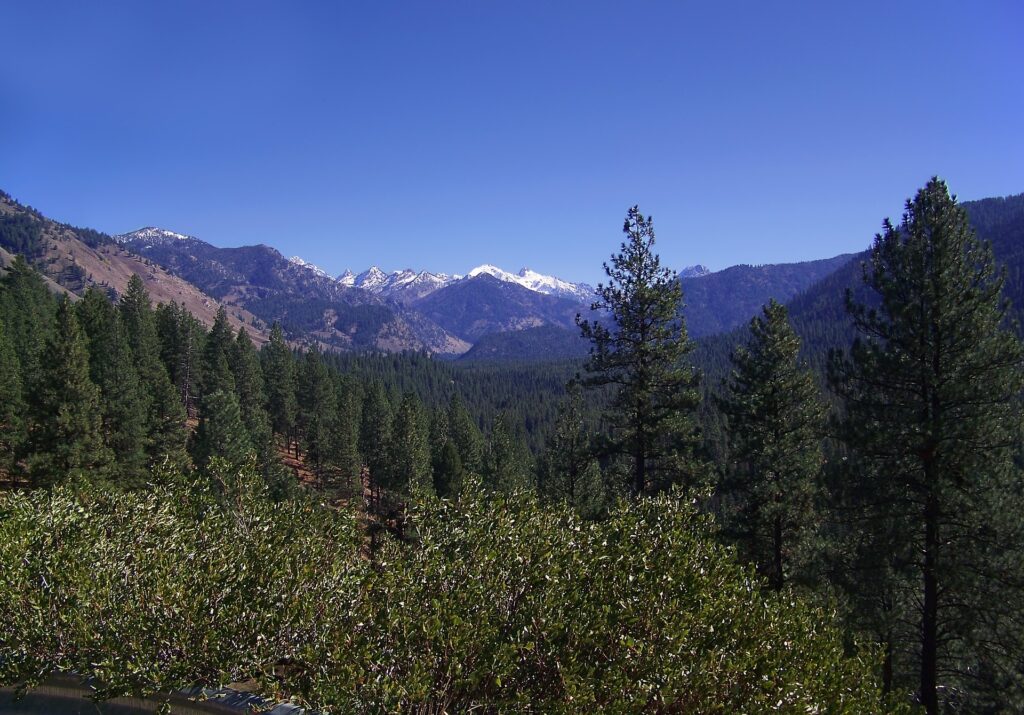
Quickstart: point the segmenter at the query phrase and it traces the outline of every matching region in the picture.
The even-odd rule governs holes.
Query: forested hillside
[[[700,337],[727,332],[745,324],[771,299],[785,303],[844,266],[854,257],[850,253],[828,259],[787,264],[773,264],[760,266],[738,265],[719,271],[697,276],[680,276],[685,302],[684,312],[691,336]]]
[[[426,316],[469,342],[473,342],[485,335],[547,325],[563,327],[572,326],[576,314],[585,308],[577,301],[541,294],[484,273],[439,290],[418,301],[414,306]]]

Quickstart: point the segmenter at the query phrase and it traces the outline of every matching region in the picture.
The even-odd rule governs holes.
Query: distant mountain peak
[[[503,281],[517,284],[534,292],[586,302],[592,299],[594,291],[592,287],[584,283],[574,283],[552,276],[542,274],[526,267],[522,268],[515,274],[503,270],[490,264],[484,264],[471,270],[467,275],[471,277],[486,274]]]
[[[351,287],[354,285],[356,276],[351,270],[347,269],[342,273],[336,277],[336,282],[347,287]]]
[[[298,256],[293,256],[288,259],[291,264],[310,270],[321,277],[331,279],[330,275],[324,270],[318,266],[305,260]]]
[[[354,286],[360,288],[374,292],[380,292],[380,289],[387,284],[388,278],[387,274],[376,266],[372,266],[356,276],[354,282]]]
[[[183,234],[164,229],[158,227],[148,226],[136,230],[131,232],[114,236],[115,241],[119,243],[126,243],[132,241],[155,242],[161,242],[185,240],[199,240],[192,236]]]
[[[691,278],[702,277],[710,274],[713,272],[702,264],[696,264],[696,265],[685,267],[679,273],[679,277],[684,278]]]

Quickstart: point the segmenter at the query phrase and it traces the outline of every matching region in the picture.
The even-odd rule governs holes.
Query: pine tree
[[[483,468],[484,439],[479,428],[467,410],[459,394],[455,393],[451,398],[447,415],[448,433],[459,454],[461,466],[466,472],[479,474]]]
[[[465,473],[457,447],[450,433],[447,411],[439,409],[435,411],[431,421],[430,432],[431,458],[434,492],[441,498],[451,498],[456,496],[461,492],[465,477]]]
[[[203,404],[203,412],[192,447],[194,461],[202,469],[208,469],[213,458],[221,458],[231,471],[241,469],[254,454],[234,392],[218,391],[204,397]]]
[[[531,486],[532,460],[521,434],[513,427],[506,413],[499,413],[495,418],[492,428],[481,474],[484,488],[509,493],[525,489]]]
[[[385,486],[401,493],[412,493],[421,494],[433,492],[433,477],[430,445],[428,441],[428,426],[425,412],[418,398],[412,392],[407,392],[404,396],[395,416],[392,445],[393,457],[393,466],[391,474],[391,482]]]
[[[22,385],[19,361],[13,344],[2,320],[0,320],[0,474],[11,478],[19,476],[19,460],[26,437],[25,406],[22,395]]]
[[[453,441],[449,440],[443,444],[433,461],[434,489],[438,497],[445,498],[455,498],[461,493],[466,477],[466,473],[462,465],[459,453]]]
[[[156,335],[155,317],[148,294],[140,277],[134,274],[118,304],[118,313],[128,341],[136,370],[147,397],[147,453],[150,465],[168,465],[175,468],[187,466],[185,412],[178,395],[160,358],[160,345]]]
[[[89,354],[90,378],[100,388],[103,419],[104,442],[116,458],[108,473],[110,481],[124,488],[135,488],[144,484],[147,478],[146,429],[147,403],[132,357],[122,324],[118,321],[117,314],[106,293],[91,286],[76,307],[76,315],[86,337]]]
[[[287,446],[291,444],[294,430],[297,410],[295,367],[293,357],[284,339],[280,325],[275,323],[272,328],[269,342],[264,347],[261,353],[261,360],[266,391],[268,411],[274,433],[283,437]]]
[[[337,409],[335,387],[326,367],[323,363],[318,347],[314,345],[306,352],[300,377],[299,423],[304,436],[308,464],[319,481],[323,481],[323,471],[331,451],[331,428],[336,418]]]
[[[888,654],[887,675],[893,687],[916,687],[918,702],[934,714],[952,699],[972,711],[1024,705],[1020,676],[1024,614],[1021,523],[1021,476],[1013,458],[1019,450],[1024,349],[1006,325],[1007,302],[1000,296],[1005,277],[995,269],[990,247],[976,239],[964,213],[941,180],[932,179],[908,204],[900,227],[885,222],[863,273],[878,304],[856,304],[848,293],[848,309],[861,335],[847,358],[833,356],[830,381],[845,403],[840,432],[852,457],[839,511],[852,517],[846,522],[854,596],[864,625],[874,627]],[[998,683],[992,674],[1003,674],[1007,679]]]
[[[70,300],[65,296],[58,305],[56,329],[45,345],[47,360],[42,370],[32,406],[33,415],[28,463],[33,484],[39,486],[70,482],[98,482],[106,479],[113,456],[103,443],[100,391],[89,378],[88,354]]]
[[[30,392],[34,390],[40,378],[41,353],[54,328],[55,302],[40,274],[29,266],[20,255],[15,257],[6,274],[0,281],[0,316],[4,320],[9,337],[19,361],[21,379],[26,401],[31,398]]]
[[[360,475],[363,462],[359,449],[362,397],[359,385],[354,379],[335,375],[335,399],[337,407],[330,429],[331,434],[329,458],[330,462],[338,471],[345,482],[349,484],[356,483]]]
[[[744,558],[753,562],[775,590],[794,579],[809,582],[818,518],[815,509],[821,493],[822,442],[826,412],[811,371],[797,362],[801,342],[789,323],[786,309],[772,299],[763,309],[763,315],[751,320],[749,342],[732,354],[733,371],[719,405],[728,420],[728,436],[731,452],[727,474],[719,490],[724,529],[737,543]]]
[[[374,381],[366,390],[362,407],[360,437],[360,452],[364,457],[369,473],[371,486],[378,494],[381,487],[391,482],[392,459],[393,413],[385,389],[379,381]]]
[[[565,502],[571,505],[581,514],[588,517],[598,516],[606,507],[608,499],[599,465],[595,457],[591,437],[586,427],[583,415],[582,392],[579,383],[574,381],[567,387],[567,396],[560,407],[554,431],[538,461],[537,470],[537,492],[542,501],[554,503]]]
[[[205,330],[199,321],[181,305],[173,302],[158,306],[155,312],[155,319],[160,348],[160,357],[167,370],[170,379],[188,416],[196,416],[198,412],[198,399],[202,382],[202,343],[205,337]]]
[[[230,359],[234,345],[234,336],[225,310],[222,305],[218,310],[213,324],[206,338],[203,355],[202,392],[204,396],[212,394],[219,391],[227,393],[235,391],[234,377],[230,368]]]
[[[628,211],[623,230],[627,239],[604,267],[609,283],[599,284],[593,310],[606,312],[610,321],[603,319],[587,320],[576,316],[582,335],[592,342],[584,385],[593,388],[613,387],[615,393],[605,416],[610,432],[600,450],[606,457],[626,459],[629,471],[629,490],[633,497],[678,483],[690,488],[705,482],[708,470],[696,453],[701,438],[694,414],[699,404],[698,377],[686,361],[693,348],[682,317],[682,293],[680,283],[667,268],[661,268],[659,256],[653,251],[655,237],[652,220],[643,216],[635,205]]]
[[[242,327],[237,334],[229,353],[229,363],[242,416],[253,443],[257,444],[269,439],[270,423],[265,404],[265,389],[259,356],[246,330]]]

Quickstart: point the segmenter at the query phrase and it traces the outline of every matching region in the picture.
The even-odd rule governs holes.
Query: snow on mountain
[[[516,274],[510,273],[490,264],[485,264],[472,269],[468,274],[469,278],[485,273],[505,282],[515,283],[535,292],[586,302],[592,299],[594,291],[592,287],[584,283],[572,283],[555,277],[542,274],[527,268],[523,268]]]
[[[456,277],[409,269],[398,270],[387,274],[374,265],[367,270],[355,276],[348,270],[336,280],[343,285],[358,288],[393,299],[401,303],[409,303],[419,299],[451,283]]]
[[[335,280],[340,284],[347,287],[353,287],[355,282],[356,276],[351,270],[346,269],[343,273],[338,276]]]
[[[373,292],[381,292],[387,283],[387,274],[375,266],[371,266],[370,268],[356,276],[354,282],[354,286],[366,290]]]
[[[330,275],[325,271],[316,265],[305,260],[298,256],[293,256],[288,259],[290,263],[310,270],[321,277],[331,279]]]
[[[585,302],[593,298],[593,288],[587,284],[570,282],[525,268],[521,269],[518,274],[510,273],[488,263],[472,269],[465,276],[406,269],[386,273],[374,265],[357,276],[348,270],[334,279],[343,286],[359,288],[404,302],[417,300],[457,281],[487,274],[502,281],[516,284],[535,292]]]
[[[386,273],[375,265],[356,275],[348,269],[333,280],[345,287],[354,287],[406,303],[420,299],[439,289],[461,280],[487,274],[505,282],[514,283],[535,292],[585,302],[592,301],[594,289],[585,283],[574,283],[524,268],[516,274],[505,271],[491,264],[484,264],[473,269],[464,275],[418,271],[408,268]],[[295,263],[302,259],[292,259]]]
[[[572,283],[553,276],[544,275],[524,267],[517,274],[520,284],[536,292],[570,298],[587,302],[591,301],[594,296],[594,289],[586,283]]]
[[[150,226],[141,228],[135,231],[114,236],[114,240],[122,244],[137,241],[153,245],[166,243],[171,241],[188,240],[198,240],[194,237],[155,227]]]

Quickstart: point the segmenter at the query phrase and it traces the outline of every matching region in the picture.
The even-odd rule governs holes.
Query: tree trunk
[[[884,643],[883,678],[882,691],[885,695],[891,693],[893,682],[893,654],[892,635],[890,631],[886,637]]]
[[[639,498],[644,492],[646,484],[646,464],[643,452],[638,452],[635,456],[633,488],[633,494],[634,498]]]
[[[782,520],[781,516],[776,516],[774,520],[773,537],[773,554],[774,558],[772,578],[772,586],[777,591],[781,590],[784,582],[783,571],[783,551],[782,528]]]
[[[936,551],[939,543],[938,530],[938,508],[936,496],[932,493],[927,496],[925,512],[925,539],[923,559],[923,612],[921,638],[921,672],[919,698],[928,715],[935,715],[939,712],[937,690],[938,610],[938,580],[936,570]],[[932,468],[926,468],[930,485],[931,479]]]

